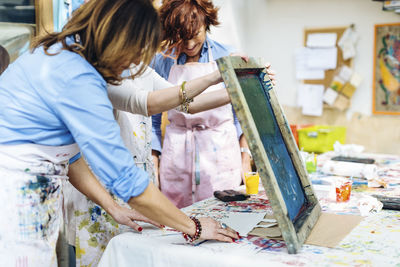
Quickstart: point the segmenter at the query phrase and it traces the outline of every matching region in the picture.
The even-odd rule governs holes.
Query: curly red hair
[[[160,18],[163,29],[163,43],[162,48],[167,49],[166,54],[170,54],[174,48],[179,48],[183,41],[193,39],[204,25],[207,32],[210,30],[210,25],[215,26],[219,25],[218,16],[218,12],[219,8],[215,7],[210,0],[165,0],[159,10]]]

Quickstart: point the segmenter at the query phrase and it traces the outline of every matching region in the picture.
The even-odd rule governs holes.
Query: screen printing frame
[[[228,91],[232,104],[250,148],[262,182],[283,237],[286,243],[289,254],[297,253],[307,238],[318,219],[321,213],[321,208],[308,178],[308,175],[291,131],[268,76],[265,73],[263,64],[260,59],[250,58],[248,62],[244,62],[240,57],[224,57],[217,60],[218,67]],[[238,78],[241,75],[247,75],[247,73],[258,76],[261,87],[255,90],[262,90],[267,103],[271,108],[267,113],[274,113],[268,116],[274,117],[274,128],[278,127],[282,136],[286,149],[281,150],[285,153],[287,153],[291,160],[292,168],[297,175],[298,181],[298,186],[301,190],[303,194],[302,198],[304,202],[299,203],[302,207],[298,210],[298,214],[292,219],[290,218],[287,205],[285,201],[285,197],[282,192],[286,193],[293,193],[289,191],[292,186],[285,184],[286,187],[280,187],[279,183],[284,183],[283,179],[290,179],[279,175],[285,172],[275,173],[277,166],[274,171],[271,165],[273,163],[269,157],[276,156],[266,151],[265,146],[261,140],[260,134],[253,116],[260,118],[258,114],[252,114]],[[248,88],[242,88],[245,90],[251,90]],[[260,122],[256,123],[260,126]]]

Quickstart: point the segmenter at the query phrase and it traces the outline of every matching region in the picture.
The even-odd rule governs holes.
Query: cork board
[[[304,46],[306,46],[307,40],[307,38],[309,34],[321,33],[336,33],[337,35],[336,46],[338,48],[337,65],[336,69],[330,70],[326,70],[325,73],[325,78],[322,80],[304,80],[304,83],[309,84],[323,84],[325,89],[330,86],[330,84],[333,78],[335,71],[343,65],[346,65],[350,67],[352,66],[352,59],[344,60],[343,59],[342,52],[340,48],[339,48],[337,44],[344,32],[348,27],[334,27],[332,28],[313,28],[305,29],[304,32]]]

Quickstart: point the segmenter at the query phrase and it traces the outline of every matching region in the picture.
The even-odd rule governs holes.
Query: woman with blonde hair
[[[0,201],[7,204],[0,206],[0,212],[5,220],[0,220],[0,261],[7,266],[23,265],[36,266],[56,266],[55,245],[60,227],[62,183],[68,176],[71,183],[83,193],[105,208],[117,222],[133,226],[132,220],[141,219],[172,227],[182,232],[187,240],[212,239],[230,242],[239,236],[231,229],[223,227],[216,221],[210,218],[189,218],[164,197],[148,178],[148,174],[136,167],[131,155],[121,140],[119,128],[113,116],[113,108],[107,96],[107,83],[117,84],[122,80],[121,73],[133,63],[143,62],[144,66],[131,76],[141,75],[160,44],[160,27],[156,11],[149,0],[88,1],[84,8],[78,9],[61,33],[51,33],[33,42],[32,51],[21,56],[0,76],[0,170]],[[97,181],[78,151],[84,155],[92,170],[110,191],[133,207],[136,211],[128,210],[117,205]],[[204,87],[221,81],[221,77],[215,73]],[[188,84],[189,89],[193,84]]]

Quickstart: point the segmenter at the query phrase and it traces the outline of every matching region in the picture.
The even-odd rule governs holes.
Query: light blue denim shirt
[[[106,82],[93,66],[78,54],[65,50],[53,56],[46,55],[41,47],[32,53],[28,52],[17,59],[0,77],[0,144],[11,145],[30,143],[52,146],[59,146],[77,143],[94,172],[108,189],[124,200],[140,195],[147,188],[149,181],[147,173],[136,167],[130,152],[126,149],[120,136],[119,126],[114,118],[112,105],[108,98]],[[60,51],[61,45],[57,44],[51,47],[50,53]]]
[[[234,52],[233,48],[219,43],[211,39],[207,36],[201,51],[200,57],[198,62],[203,63],[209,62],[208,49],[211,48],[214,61],[221,57],[227,56]],[[155,57],[150,65],[161,76],[167,80],[169,76],[170,70],[174,63],[174,60],[159,53]],[[161,113],[152,116],[152,149],[161,152]],[[233,109],[232,109],[234,116],[234,122],[237,132],[238,138],[241,136],[242,132],[239,122]],[[182,53],[177,60],[177,64],[182,65],[186,63],[186,54]]]

